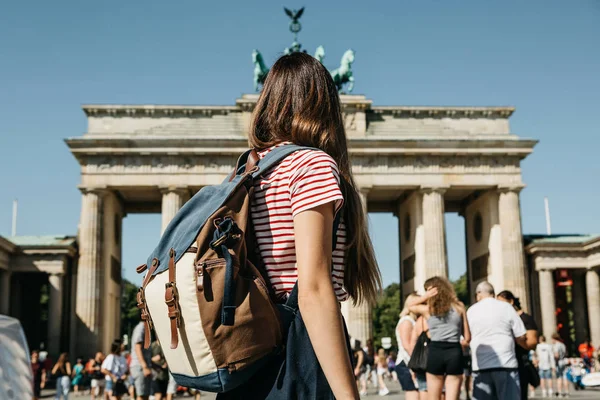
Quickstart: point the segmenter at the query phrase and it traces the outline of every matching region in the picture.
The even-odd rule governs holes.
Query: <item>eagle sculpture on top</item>
[[[292,23],[298,23],[298,20],[302,15],[304,11],[304,7],[303,7],[299,10],[289,10],[288,8],[284,7],[285,13],[292,19]]]

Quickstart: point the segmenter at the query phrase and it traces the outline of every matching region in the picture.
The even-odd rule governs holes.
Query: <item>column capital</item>
[[[514,185],[498,186],[497,190],[501,193],[511,193],[511,192],[519,194],[525,187],[525,185],[521,184],[516,184]]]
[[[359,193],[366,196],[367,195],[370,193],[373,188],[372,186],[359,186],[358,189]]]
[[[100,187],[96,187],[78,186],[78,188],[82,194],[95,194],[102,197],[111,191],[105,186]]]
[[[421,186],[419,189],[420,192],[425,194],[434,193],[444,194],[450,187],[449,185],[440,185],[432,186],[434,185],[430,186]]]
[[[180,195],[185,195],[189,194],[189,187],[185,186],[182,186],[171,185],[167,186],[159,186],[158,189],[160,190],[161,194],[176,193]]]

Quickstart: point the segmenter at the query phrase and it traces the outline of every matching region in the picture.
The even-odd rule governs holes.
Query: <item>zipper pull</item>
[[[196,279],[197,290],[199,291],[203,290],[204,282],[204,269],[206,265],[206,263],[204,262],[200,262],[196,267],[197,276]]]

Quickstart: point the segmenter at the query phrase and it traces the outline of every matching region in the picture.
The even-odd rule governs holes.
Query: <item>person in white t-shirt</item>
[[[567,349],[560,336],[556,331],[552,336],[554,356],[556,361],[556,375],[557,391],[557,395],[562,395],[562,397],[567,397],[569,394],[569,384],[566,375],[567,368],[569,364],[569,361],[567,357]]]
[[[547,342],[544,336],[539,336],[539,343],[536,348],[536,357],[538,361],[538,369],[540,378],[542,393],[542,397],[553,396],[553,379],[552,379],[555,363],[553,346]]]
[[[477,302],[466,311],[471,333],[471,344],[473,379],[473,398],[479,400],[491,400],[520,399],[521,395],[518,371],[518,364],[515,351],[515,341],[525,346],[526,336],[526,331],[522,320],[510,304],[495,299],[494,287],[489,282],[481,282],[476,289]]]
[[[102,363],[101,368],[102,373],[106,375],[106,391],[109,395],[111,400],[120,400],[122,395],[127,392],[124,382],[127,378],[128,374],[128,367],[126,359],[121,355],[124,346],[120,340],[115,340],[111,346],[111,354],[108,355]]]

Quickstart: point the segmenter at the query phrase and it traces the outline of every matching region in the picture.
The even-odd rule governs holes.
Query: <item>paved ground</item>
[[[591,390],[591,389],[575,392],[571,391],[570,399],[579,400],[596,400],[600,399],[600,388],[597,390]],[[384,398],[397,400],[404,399],[400,386],[394,382],[388,382],[387,384],[390,391],[389,395]],[[383,398],[378,396],[376,390],[371,388],[368,395],[363,399],[378,399]],[[50,399],[54,397],[54,391],[48,390],[43,393],[42,398],[48,398]],[[211,400],[215,399],[215,394],[203,394],[201,397],[202,400]],[[89,399],[89,395],[81,396],[77,397],[72,394],[70,396],[70,400],[75,400],[80,399],[85,400]],[[537,397],[534,399],[541,399],[541,393],[538,389]],[[185,398],[190,399],[190,397],[176,397],[181,400]],[[129,399],[129,397],[124,397],[124,399]],[[464,395],[461,399],[465,399]]]

